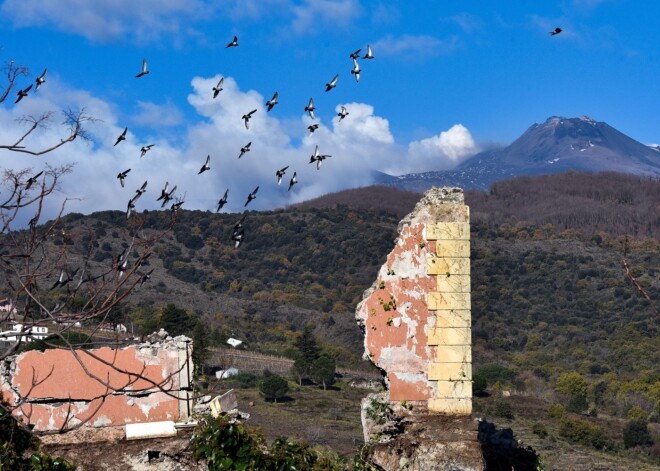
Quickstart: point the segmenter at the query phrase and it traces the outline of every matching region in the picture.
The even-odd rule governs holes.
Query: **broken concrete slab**
[[[221,395],[217,396],[212,400],[210,404],[211,409],[211,413],[215,418],[222,414],[238,408],[238,402],[234,390],[232,389]]]

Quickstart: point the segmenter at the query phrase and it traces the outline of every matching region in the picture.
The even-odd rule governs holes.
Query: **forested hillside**
[[[496,362],[513,372],[503,380],[503,386],[549,396],[559,375],[575,371],[589,382],[591,402],[602,411],[623,416],[634,405],[657,418],[660,406],[660,320],[624,271],[623,260],[627,256],[634,276],[657,305],[660,298],[658,271],[660,264],[660,182],[613,174],[566,174],[498,182],[489,193],[466,192],[472,215],[472,273],[475,368]],[[362,336],[353,318],[353,310],[391,249],[401,215],[411,209],[419,195],[374,187],[335,194],[290,209],[245,214],[245,242],[235,251],[230,236],[239,215],[182,210],[172,233],[157,242],[148,263],[155,273],[110,317],[112,321],[125,323],[141,335],[163,326],[191,332],[197,322],[205,325],[213,343],[222,346],[229,335],[244,340],[246,348],[276,354],[293,355],[292,343],[300,329],[310,321],[328,350],[347,366],[361,366]],[[116,211],[83,216],[72,214],[63,219],[65,238],[53,240],[56,245],[83,238],[97,267],[107,267],[126,244],[120,234],[127,230],[125,215]],[[144,228],[165,227],[169,214],[158,212],[143,212]],[[183,313],[185,322],[169,319],[171,312]],[[175,305],[177,311],[163,309],[167,303]]]

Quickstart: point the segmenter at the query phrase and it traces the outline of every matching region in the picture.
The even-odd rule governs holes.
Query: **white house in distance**
[[[25,341],[30,342],[34,340],[44,340],[48,335],[48,327],[37,325],[24,328],[23,324],[12,324],[11,330],[0,332],[0,341],[5,342],[17,342],[20,336]]]

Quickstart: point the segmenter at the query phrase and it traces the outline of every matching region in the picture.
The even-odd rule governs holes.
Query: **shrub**
[[[558,434],[572,442],[590,446],[597,449],[613,448],[613,443],[606,434],[602,427],[583,420],[569,418],[567,415],[561,418]]]
[[[561,418],[565,415],[565,411],[564,407],[560,404],[554,403],[556,404],[551,404],[548,408],[547,413],[549,418]]]
[[[547,437],[548,435],[547,428],[546,430],[545,425],[539,422],[534,422],[532,425],[532,432],[536,435],[543,439]]]
[[[625,448],[631,448],[637,446],[649,446],[653,445],[653,440],[648,430],[647,421],[638,419],[636,420],[632,420],[627,423],[623,431],[623,440]]]
[[[275,374],[271,374],[264,378],[259,384],[259,390],[266,400],[274,400],[275,402],[286,395],[289,390],[288,382],[280,376]]]
[[[494,402],[492,410],[493,416],[500,417],[508,419],[513,419],[513,414],[511,406],[509,402],[502,400],[498,400]]]

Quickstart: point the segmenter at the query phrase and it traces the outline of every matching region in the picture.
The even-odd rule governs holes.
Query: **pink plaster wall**
[[[427,332],[433,317],[429,313],[426,302],[427,293],[436,289],[436,278],[426,274],[426,260],[435,252],[435,242],[427,241],[423,238],[424,223],[403,227],[395,246],[380,271],[373,290],[358,307],[357,317],[364,322],[365,334],[365,348],[371,360],[378,366],[386,371],[389,384],[390,400],[426,400],[432,397],[434,392],[431,384],[427,380],[428,363],[435,353],[435,348],[427,346]]]
[[[18,406],[13,413],[34,426],[38,430],[53,430],[62,428],[69,416],[67,427],[82,422],[87,426],[100,426],[179,419],[180,402],[178,398],[180,386],[180,370],[185,376],[185,349],[181,356],[176,348],[163,348],[153,345],[148,347],[132,346],[120,349],[103,348],[94,350],[73,352],[63,349],[51,349],[43,352],[31,351],[18,355],[14,360],[12,369],[3,373],[2,395],[11,405]],[[154,385],[159,385],[171,394],[162,391]]]

